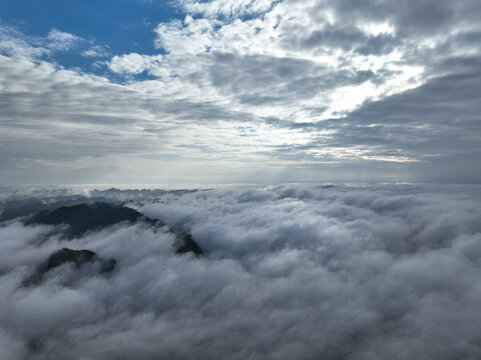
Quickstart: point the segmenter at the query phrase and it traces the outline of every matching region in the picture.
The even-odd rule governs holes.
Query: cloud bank
[[[372,186],[361,187],[285,186],[181,192],[124,192],[113,190],[101,192],[104,198],[117,198],[170,226],[188,226],[206,256],[177,255],[172,251],[173,235],[167,230],[155,230],[144,223],[121,224],[68,241],[48,226],[26,226],[18,219],[5,221],[0,228],[0,342],[4,359],[132,359],[216,359],[454,359],[476,359],[481,356],[479,302],[481,298],[481,229],[479,187],[427,186]],[[39,286],[21,287],[22,280],[52,253],[63,247],[92,250],[103,258],[116,258],[117,266],[110,277],[91,274],[79,278],[70,286],[67,280],[77,276],[75,267],[63,266],[52,270]],[[39,199],[52,201],[67,194],[43,192]]]

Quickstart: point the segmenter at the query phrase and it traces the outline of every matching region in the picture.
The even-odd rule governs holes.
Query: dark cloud
[[[47,278],[36,286],[21,287],[22,279],[56,250],[63,248],[66,241],[54,234],[40,244],[36,237],[49,229],[39,226],[24,226],[17,222],[3,223],[0,228],[2,267],[0,279],[0,341],[5,359],[49,359],[53,358],[128,359],[134,357],[153,359],[219,358],[226,359],[290,359],[294,358],[357,359],[450,359],[457,358],[476,359],[481,355],[479,305],[481,211],[478,187],[401,185],[395,186],[372,186],[359,187],[322,187],[280,186],[263,189],[235,189],[176,192],[150,193],[109,191],[135,200],[144,214],[170,224],[187,224],[207,256],[175,255],[172,250],[173,234],[138,224],[109,228],[67,242],[71,249],[89,249],[103,259],[115,258],[118,262],[114,273],[109,277],[94,274],[76,279],[75,287],[65,282],[80,270],[68,264],[50,270]]]
[[[259,56],[243,56],[231,53],[215,53],[213,63],[209,70],[210,80],[213,86],[220,92],[229,92],[233,98],[243,104],[259,106],[278,103],[279,104],[292,103],[313,98],[320,93],[345,86],[360,84],[370,80],[375,81],[379,76],[369,70],[347,71],[349,70],[332,71],[311,61],[285,57]],[[252,86],[258,84],[262,86]]]
[[[449,57],[436,64],[436,73],[448,72],[446,75],[431,77],[425,84],[410,90],[373,102],[367,102],[357,110],[341,118],[326,120],[315,123],[305,123],[291,124],[273,121],[272,125],[282,127],[286,126],[314,134],[318,131],[331,131],[330,135],[313,136],[311,142],[297,149],[301,152],[308,150],[345,149],[347,144],[356,148],[365,150],[367,155],[375,157],[402,157],[422,162],[406,165],[407,171],[415,173],[420,178],[430,181],[449,181],[460,182],[467,181],[478,182],[481,175],[478,171],[481,155],[477,145],[481,140],[481,129],[478,119],[481,110],[479,98],[481,79],[479,58],[469,57]],[[279,152],[279,156],[295,156],[296,152]],[[326,152],[325,160],[335,160]],[[443,174],[442,167],[452,169]]]
[[[332,49],[341,49],[347,52],[354,51],[366,56],[371,55],[379,55],[388,54],[403,43],[394,36],[389,34],[369,35],[359,29],[348,22],[345,22],[350,25],[335,25],[327,24],[322,29],[316,30],[307,34],[299,31],[287,32],[284,36],[281,44],[288,49],[305,50],[311,50],[316,49],[327,52],[332,51]]]
[[[399,34],[403,36],[421,36],[440,31],[445,33],[447,27],[455,25],[461,15],[469,15],[469,11],[480,8],[473,1],[445,2],[441,2],[433,0],[427,0],[419,1],[411,0],[401,3],[388,0],[368,0],[364,1],[346,0],[342,0],[333,4],[333,8],[337,11],[340,16],[348,21],[359,20],[365,20],[390,21],[395,25]]]

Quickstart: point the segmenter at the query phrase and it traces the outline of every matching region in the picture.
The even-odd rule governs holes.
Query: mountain
[[[74,250],[67,248],[63,248],[49,255],[47,260],[37,267],[33,274],[24,280],[23,285],[28,286],[40,283],[46,274],[51,270],[66,264],[70,264],[77,270],[81,270],[88,266],[93,266],[90,270],[90,274],[99,274],[108,275],[115,269],[117,262],[114,258],[106,259],[98,256],[95,252],[88,250]]]
[[[56,225],[65,224],[69,226],[65,233],[71,237],[77,237],[82,235],[89,231],[98,230],[122,222],[128,222],[133,223],[139,220],[151,222],[156,222],[148,218],[139,212],[131,208],[104,203],[97,203],[90,205],[83,203],[78,205],[61,207],[52,211],[46,210],[38,213],[25,222],[28,224],[35,224]]]
[[[175,245],[176,251],[177,254],[181,254],[190,252],[198,256],[203,255],[203,252],[196,242],[193,239],[192,234],[188,233],[183,236],[182,241],[178,241]]]
[[[146,216],[134,209],[128,207],[104,203],[97,203],[90,205],[84,203],[72,206],[64,206],[52,211],[46,210],[39,212],[26,221],[27,224],[62,225],[68,225],[64,232],[67,237],[73,238],[81,236],[90,231],[98,231],[106,227],[122,222],[134,223],[138,221],[142,221],[153,226],[164,226],[164,224],[158,220],[154,220]],[[177,227],[170,227],[169,230],[177,236],[174,245],[176,254],[182,254],[190,252],[198,256],[203,254],[203,252],[188,230]]]

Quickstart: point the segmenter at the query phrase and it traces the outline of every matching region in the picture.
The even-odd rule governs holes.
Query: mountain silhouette
[[[106,227],[122,222],[134,223],[138,221],[142,221],[153,226],[165,226],[160,220],[154,220],[146,216],[134,209],[128,207],[104,203],[97,203],[90,205],[83,203],[72,206],[64,206],[54,210],[44,210],[34,215],[26,221],[27,224],[62,225],[67,225],[64,234],[71,238],[79,237],[90,231],[98,231]],[[190,232],[183,228],[179,227],[170,227],[169,230],[175,234],[176,238],[174,245],[175,253],[182,254],[190,252],[198,256],[204,254],[199,246],[194,240]],[[81,256],[87,256],[86,253]]]
[[[104,203],[97,203],[90,205],[83,203],[78,205],[61,207],[52,211],[45,210],[38,213],[28,220],[26,224],[35,224],[56,225],[65,224],[69,226],[65,233],[71,237],[77,237],[83,235],[88,231],[101,229],[124,221],[133,223],[140,219],[151,222],[155,222],[139,212],[131,208]]]
[[[24,286],[28,286],[40,283],[45,275],[51,270],[66,264],[71,264],[75,269],[79,270],[86,266],[90,265],[94,266],[93,274],[97,274],[108,275],[115,269],[117,262],[114,258],[106,259],[98,256],[95,252],[88,250],[74,250],[67,248],[63,248],[49,255],[48,259],[38,266],[32,275],[25,279],[23,283]]]

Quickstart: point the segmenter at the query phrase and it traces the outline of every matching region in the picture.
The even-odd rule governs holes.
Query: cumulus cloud
[[[138,74],[143,72],[148,71],[162,61],[162,55],[152,56],[140,55],[136,53],[129,54],[118,56],[113,57],[108,64],[109,69],[114,73],[125,74]]]
[[[481,354],[479,317],[481,240],[479,187],[388,185],[358,187],[294,186],[150,193],[109,190],[103,195],[127,197],[146,215],[157,218],[168,224],[189,226],[194,237],[207,255],[201,258],[174,255],[171,246],[174,237],[167,230],[155,231],[144,224],[116,226],[69,241],[53,234],[38,243],[38,236],[48,228],[22,225],[19,221],[3,223],[0,231],[2,254],[8,253],[8,261],[1,260],[0,293],[0,342],[5,356],[40,359],[57,358],[126,359],[134,357],[153,359],[221,358],[226,359],[290,359],[294,358],[357,359],[429,359],[478,358]],[[117,259],[119,265],[110,277],[92,275],[80,279],[75,286],[65,286],[65,280],[76,270],[67,266],[58,268],[42,283],[32,287],[21,287],[22,279],[51,252],[64,246],[95,251],[100,257]]]

